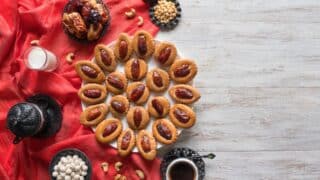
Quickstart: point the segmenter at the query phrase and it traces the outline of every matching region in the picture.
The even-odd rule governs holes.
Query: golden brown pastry
[[[111,98],[109,107],[112,114],[116,117],[122,116],[122,115],[126,114],[129,109],[129,102],[127,98],[125,96],[121,95],[116,95]]]
[[[149,91],[149,90],[144,83],[140,82],[135,82],[128,85],[126,93],[129,100],[130,101],[134,102],[135,104],[140,105],[144,103],[148,100],[150,92]]]
[[[197,73],[197,67],[194,61],[190,60],[177,60],[179,61],[175,61],[170,68],[169,73],[170,77],[176,82],[181,83],[186,83],[190,81],[194,78]]]
[[[126,90],[127,86],[127,79],[123,73],[117,72],[113,72],[109,74],[106,79],[106,86],[108,91],[114,94],[120,94],[124,92]]]
[[[95,60],[98,65],[104,70],[110,72],[111,72],[115,71],[117,64],[115,57],[113,53],[112,49],[111,49],[106,46],[102,44],[97,44],[99,45],[96,45],[94,50],[95,56]]]
[[[122,124],[119,119],[114,118],[110,118],[101,122],[97,127],[95,133],[96,139],[101,143],[108,143],[114,140],[119,136],[122,131]]]
[[[133,43],[133,48],[137,55],[137,56],[146,60],[147,59],[153,54],[155,48],[154,41],[152,36],[149,32],[142,30],[136,32],[133,38],[132,45]]]
[[[148,111],[150,114],[152,116],[156,118],[163,117],[167,115],[168,113],[170,108],[170,104],[167,98],[160,96],[156,97],[153,97],[148,103]]]
[[[80,78],[86,82],[93,83],[102,83],[105,79],[105,75],[102,71],[97,65],[92,62],[84,60],[83,60],[75,63],[75,69]]]
[[[87,33],[87,28],[86,24],[80,14],[81,13],[75,12],[71,12],[73,13],[63,13],[63,20],[62,18],[63,27],[71,34],[72,34],[78,38],[81,39],[85,38]]]
[[[193,87],[189,85],[179,84],[180,85],[175,85],[171,87],[169,91],[169,95],[176,101],[180,103],[186,104],[190,104],[196,102],[200,97],[200,93]]]
[[[78,95],[82,101],[86,104],[91,105],[103,102],[105,100],[107,93],[107,91],[104,85],[94,84],[92,82],[81,87],[78,92]]]
[[[164,144],[170,144],[174,143],[177,139],[177,130],[176,128],[169,120],[165,119],[159,119],[153,122],[152,131],[154,137],[160,142]]]
[[[131,128],[135,130],[140,130],[146,128],[150,120],[150,118],[148,112],[143,108],[145,107],[139,106],[135,106],[131,108],[130,108],[127,114],[127,121],[130,127]]]
[[[134,81],[136,81],[140,80],[145,77],[146,74],[148,70],[148,67],[144,60],[133,58],[127,62],[125,66],[125,73],[128,79],[130,79]]]
[[[131,41],[129,36],[125,33],[121,33],[118,38],[115,44],[114,49],[114,53],[116,57],[118,60],[123,62],[127,61],[130,57],[132,53],[133,50]]]
[[[154,57],[157,62],[163,66],[169,66],[173,63],[177,56],[177,52],[176,48],[172,43],[166,42],[162,42],[157,45],[155,50]]]
[[[157,145],[155,139],[150,133],[145,130],[140,130],[138,134],[136,140],[136,144],[139,151],[143,158],[147,159],[148,160],[153,160],[156,156],[157,153],[156,148]]]
[[[159,92],[163,92],[164,91],[168,88],[170,83],[169,78],[169,76],[167,72],[158,68],[156,68],[147,73],[146,82],[146,83],[148,87],[151,91]]]
[[[117,147],[119,155],[123,157],[129,155],[134,147],[135,145],[135,135],[132,129],[128,128],[123,131],[118,138],[117,143]]]
[[[175,126],[183,128],[188,128],[192,127],[195,123],[196,121],[196,117],[195,113],[190,107],[183,104],[174,104],[176,105],[172,106],[169,112],[169,115],[172,122]]]
[[[94,126],[100,123],[106,116],[108,112],[108,108],[106,104],[104,103],[99,104],[90,106],[89,106],[81,113],[80,118],[80,123],[83,125],[87,127]]]

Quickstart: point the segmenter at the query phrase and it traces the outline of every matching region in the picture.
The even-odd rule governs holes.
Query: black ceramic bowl
[[[88,158],[83,152],[79,150],[74,148],[69,148],[71,149],[65,149],[57,153],[52,159],[49,166],[50,179],[52,180],[56,180],[56,178],[52,176],[52,172],[54,171],[54,166],[60,161],[61,157],[63,157],[69,155],[77,155],[85,162],[88,167],[87,174],[85,177],[85,180],[89,180],[91,179],[92,167],[90,162]]]
[[[170,151],[164,156],[160,166],[161,176],[163,180],[166,180],[166,172],[168,167],[171,162],[178,158],[186,158],[194,162],[198,169],[198,178],[199,180],[203,180],[205,176],[205,164],[203,160],[199,154],[195,151],[191,149],[187,148],[176,148]]]
[[[173,19],[167,23],[162,23],[155,17],[154,12],[154,5],[157,5],[155,4],[151,5],[149,9],[149,15],[153,23],[158,26],[161,30],[171,30],[175,28],[178,24],[181,18],[181,11],[180,2],[179,4],[178,0],[168,0],[171,1],[176,4],[175,5],[177,9],[177,16]]]
[[[102,4],[106,10],[109,18],[107,22],[104,25],[103,23],[103,28],[100,34],[99,38],[98,38],[94,40],[90,41],[87,39],[86,38],[84,39],[77,38],[77,37],[69,32],[63,25],[62,21],[61,20],[61,25],[66,35],[67,33],[68,37],[79,42],[84,43],[90,43],[98,41],[102,37],[104,36],[109,27],[111,21],[111,17],[109,9],[102,0],[96,0],[96,2]],[[69,0],[69,1],[64,7],[61,18],[62,20],[63,15],[67,10],[68,6],[72,5],[70,3],[71,0]]]

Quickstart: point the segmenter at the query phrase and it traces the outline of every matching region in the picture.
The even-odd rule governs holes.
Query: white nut
[[[118,161],[118,162],[115,163],[115,168],[117,172],[119,172],[123,164],[122,163]]]
[[[137,170],[135,171],[137,175],[139,178],[139,179],[143,180],[145,177],[143,171],[139,170]]]
[[[138,18],[139,22],[138,20],[138,26],[140,27],[144,24],[144,20],[142,16],[139,16]]]
[[[103,162],[102,164],[101,162],[101,167],[104,172],[107,172],[108,170],[108,163],[107,162]]]
[[[70,52],[72,53],[68,53],[66,57],[66,60],[68,64],[72,64],[74,57],[74,53]]]
[[[38,46],[39,44],[39,40],[33,40],[29,43],[33,46]]]
[[[114,180],[120,180],[121,176],[121,174],[117,174],[114,178]]]
[[[129,19],[131,19],[135,17],[136,13],[135,9],[133,8],[132,7],[129,11],[125,12],[126,17]]]

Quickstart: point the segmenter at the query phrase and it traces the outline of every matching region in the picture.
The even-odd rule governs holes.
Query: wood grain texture
[[[195,59],[199,67],[199,72],[195,80],[195,84],[202,94],[201,100],[195,105],[198,121],[195,127],[183,132],[176,146],[193,148],[203,154],[210,152],[216,152],[217,160],[206,160],[207,174],[206,179],[299,179],[320,179],[320,78],[320,0],[280,0],[276,1],[254,0],[180,0],[183,11],[182,20],[179,26],[173,31],[159,33],[157,38],[174,42],[181,53],[186,57]]]

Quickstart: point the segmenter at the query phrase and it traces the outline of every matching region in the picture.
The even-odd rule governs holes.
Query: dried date
[[[91,98],[99,98],[101,95],[101,91],[98,89],[88,89],[83,92],[83,93],[86,97]]]
[[[175,69],[174,72],[174,76],[179,77],[183,77],[187,76],[190,72],[190,69],[188,64],[183,64],[182,66]]]
[[[151,103],[152,103],[152,106],[157,112],[160,116],[164,113],[163,112],[164,109],[159,100],[155,99],[153,99]]]
[[[113,123],[108,124],[105,128],[103,132],[103,135],[104,137],[109,135],[113,133],[117,128],[117,124],[113,122]]]
[[[85,75],[91,78],[96,78],[98,75],[97,71],[90,67],[91,66],[83,65],[81,68],[81,69]]]
[[[166,139],[169,140],[173,137],[172,136],[170,129],[165,125],[166,124],[160,123],[157,125],[157,129],[160,135]]]
[[[131,100],[135,102],[139,100],[143,94],[145,89],[145,85],[141,84],[139,85],[134,89],[132,91],[130,97]]]
[[[156,86],[161,87],[163,86],[163,83],[162,78],[159,72],[155,71],[154,71],[152,75],[153,81]]]
[[[193,98],[193,94],[191,90],[184,88],[177,88],[175,92],[175,94],[178,98],[187,99],[191,99]]]
[[[179,108],[176,108],[174,111],[174,115],[176,119],[183,123],[187,123],[190,119],[190,117],[186,112]]]

